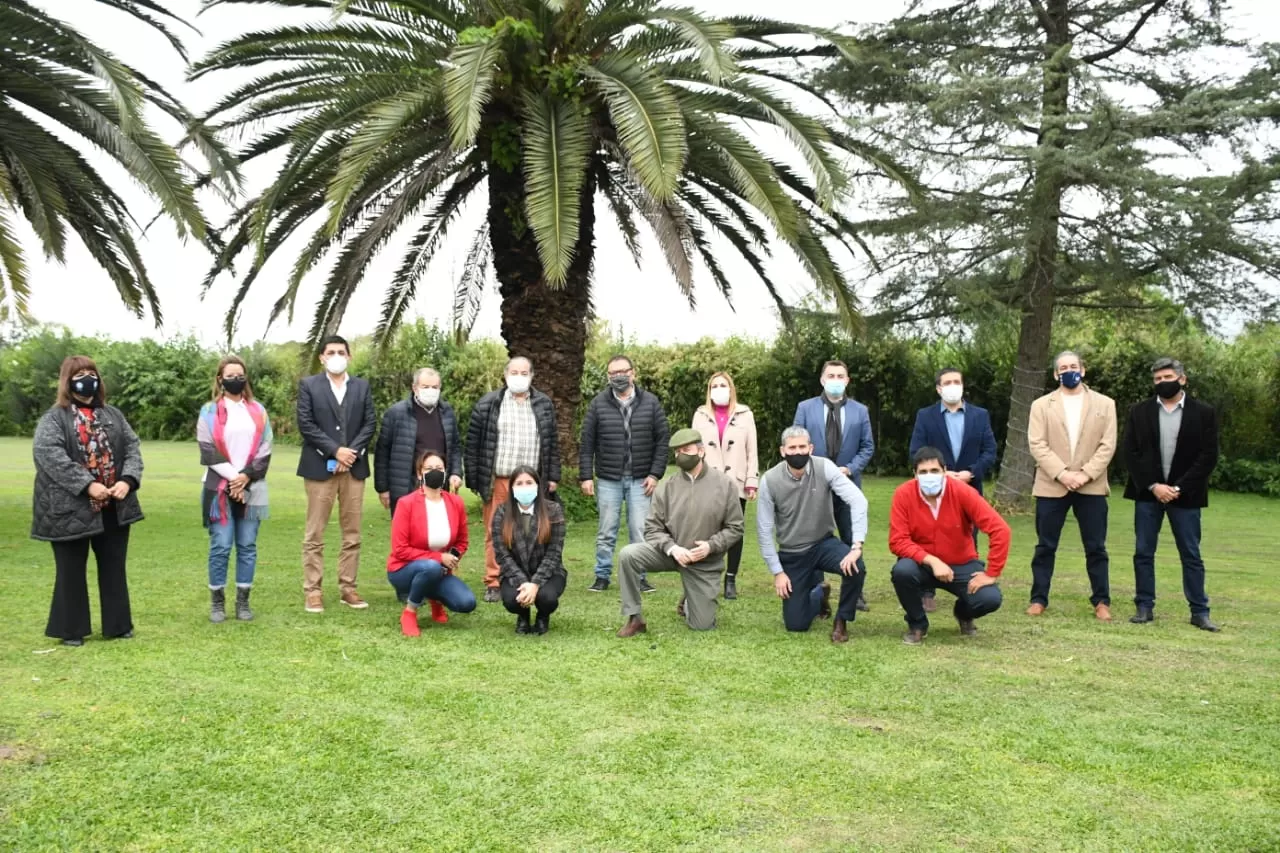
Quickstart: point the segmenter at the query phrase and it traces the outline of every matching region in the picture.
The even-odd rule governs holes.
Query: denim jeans
[[[256,542],[261,521],[242,518],[236,519],[233,514],[226,523],[210,522],[208,527],[210,539],[208,563],[209,585],[211,589],[221,589],[226,587],[230,556],[233,544],[236,552],[235,582],[237,587],[251,587],[254,580],[257,556]]]
[[[912,630],[928,631],[929,621],[921,601],[921,593],[927,589],[944,588],[957,598],[953,613],[957,619],[978,619],[999,609],[1002,603],[1002,594],[998,585],[992,584],[983,587],[973,594],[968,593],[968,583],[974,575],[985,570],[985,564],[981,561],[974,561],[960,565],[951,566],[954,576],[950,583],[944,583],[936,579],[928,567],[906,558],[900,558],[891,570],[892,582],[905,613],[905,620]]]
[[[800,552],[779,552],[779,560],[792,585],[791,596],[782,602],[783,623],[787,631],[808,631],[820,611],[822,595],[821,585],[827,572],[841,576],[841,582],[836,617],[851,622],[856,618],[856,602],[861,595],[866,576],[865,565],[860,557],[856,564],[857,571],[850,575],[844,575],[840,569],[840,562],[850,553],[850,548],[832,535]]]
[[[1133,560],[1135,576],[1135,605],[1140,608],[1153,608],[1155,600],[1155,554],[1164,517],[1167,515],[1181,561],[1183,590],[1192,615],[1209,615],[1209,600],[1205,591],[1205,569],[1200,552],[1201,526],[1201,509],[1193,507],[1176,507],[1174,503],[1164,504],[1154,500],[1135,500],[1135,526],[1136,542]]]
[[[1033,580],[1029,601],[1047,606],[1060,536],[1069,510],[1073,512],[1077,522],[1086,558],[1086,568],[1092,589],[1090,605],[1110,604],[1109,585],[1109,556],[1106,549],[1108,514],[1108,498],[1103,495],[1091,495],[1069,492],[1064,497],[1037,497],[1035,522],[1038,539],[1031,565]]]
[[[388,571],[388,580],[396,591],[399,598],[415,608],[430,600],[438,601],[451,611],[461,613],[473,612],[476,607],[476,599],[469,587],[457,576],[447,573],[439,562],[424,559],[411,562],[396,571]]]
[[[644,479],[625,478],[619,481],[599,479],[596,483],[595,492],[599,521],[596,543],[596,561],[595,576],[608,581],[612,573],[613,554],[617,541],[623,507],[625,502],[628,521],[629,543],[634,544],[643,542],[644,523],[650,511],[651,498],[643,493]]]

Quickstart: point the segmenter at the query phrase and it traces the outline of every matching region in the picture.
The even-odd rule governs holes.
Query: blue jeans
[[[614,551],[617,541],[623,507],[625,502],[628,521],[629,544],[643,543],[644,524],[650,510],[651,498],[643,493],[644,479],[625,478],[619,481],[599,479],[596,484],[595,491],[599,521],[596,543],[596,577],[607,581],[611,576]]]
[[[236,552],[236,563],[235,582],[237,587],[252,587],[255,574],[257,555],[256,541],[261,521],[230,517],[226,524],[211,521],[208,527],[210,539],[208,563],[209,585],[211,589],[221,589],[226,587],[230,556],[233,544]]]
[[[1135,500],[1135,526],[1136,542],[1133,560],[1135,576],[1135,605],[1140,608],[1153,608],[1155,600],[1155,554],[1164,517],[1168,517],[1182,565],[1183,591],[1192,615],[1208,615],[1210,611],[1208,598],[1205,591],[1205,569],[1200,552],[1201,526],[1201,509],[1192,507],[1179,507],[1154,500]]]
[[[476,607],[476,599],[473,593],[461,579],[451,574],[447,574],[441,564],[433,560],[416,560],[393,572],[388,572],[388,579],[401,600],[406,600],[410,606],[417,608],[428,600],[437,600],[452,612],[465,613],[472,612]]]
[[[827,572],[841,576],[841,584],[835,617],[853,622],[857,614],[856,603],[861,595],[866,575],[865,566],[861,558],[857,562],[857,572],[844,576],[839,565],[851,550],[833,535],[829,536],[801,552],[779,552],[779,560],[785,573],[792,583],[791,597],[782,601],[784,627],[789,631],[808,631],[820,611],[823,592],[821,585]]]
[[[985,563],[976,560],[965,564],[951,566],[954,576],[952,581],[947,583],[937,580],[929,568],[905,557],[896,562],[891,571],[892,582],[905,614],[905,619],[910,629],[928,631],[929,621],[921,601],[922,592],[927,589],[943,588],[956,597],[953,613],[957,619],[975,620],[998,610],[1002,603],[1002,593],[997,584],[987,585],[971,595],[968,591],[968,583],[975,574],[985,570]]]

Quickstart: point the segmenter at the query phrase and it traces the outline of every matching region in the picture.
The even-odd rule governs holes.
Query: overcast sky
[[[770,338],[777,325],[772,301],[746,264],[727,255],[722,262],[735,291],[732,311],[703,272],[697,276],[698,310],[690,311],[652,243],[646,243],[646,266],[637,271],[614,227],[598,228],[595,300],[598,314],[641,341],[690,341],[705,335],[721,338],[733,334]],[[111,283],[73,237],[65,266],[44,260],[33,235],[24,233],[33,283],[32,312],[39,321],[62,323],[78,332],[132,338],[158,334],[151,319],[135,320],[110,293]],[[165,322],[160,335],[194,334],[208,344],[220,343],[222,320],[234,290],[234,279],[226,274],[202,302],[199,286],[211,258],[198,243],[181,243],[168,224],[160,220],[145,237],[142,250],[160,295]],[[231,84],[227,77],[186,84],[183,65],[162,39],[85,0],[36,0],[157,80],[198,113]],[[265,319],[284,282],[294,255],[287,252],[268,267],[246,305],[236,339],[237,345],[265,337],[273,341],[304,338],[325,275],[315,272],[301,288],[295,322],[280,321],[268,330]],[[690,4],[711,15],[742,14],[782,17],[806,24],[836,26],[849,15],[888,17],[904,6],[903,0],[883,0],[874,4],[839,4],[808,0],[781,5],[775,0],[690,0]],[[262,8],[247,14],[245,7],[217,7],[196,19],[199,0],[172,0],[170,7],[194,21],[201,32],[185,39],[194,58],[248,28],[261,29],[289,21],[293,12]],[[453,231],[456,240],[434,261],[410,315],[446,323],[450,314],[454,284],[462,266],[469,231],[482,215],[478,206]],[[370,332],[376,322],[387,282],[398,261],[401,242],[392,244],[370,271],[347,312],[343,330],[350,336]],[[1235,0],[1233,18],[1242,31],[1256,38],[1280,40],[1280,13],[1277,0]],[[786,297],[792,301],[810,290],[801,266],[784,249],[769,266],[772,278],[790,289]],[[157,207],[108,164],[103,172],[125,195],[140,222],[149,220]],[[475,333],[498,336],[498,297],[488,294]],[[268,170],[247,173],[250,192],[258,192],[271,177]],[[211,220],[221,222],[225,209],[209,203]]]

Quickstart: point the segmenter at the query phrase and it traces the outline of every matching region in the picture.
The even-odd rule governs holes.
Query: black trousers
[[[549,616],[557,610],[560,598],[564,592],[567,580],[566,575],[555,575],[544,584],[540,586],[534,602],[535,607],[539,616]],[[516,601],[518,586],[504,580],[500,588],[502,603],[509,613],[529,615],[529,609],[520,606]]]
[[[726,576],[736,578],[739,569],[745,536],[727,551],[727,559]],[[747,501],[745,498],[740,498],[740,503],[745,517]]]
[[[108,638],[117,637],[133,630],[126,573],[129,527],[118,525],[115,510],[109,506],[103,511],[104,531],[93,537],[71,541],[51,543],[55,561],[55,582],[46,636],[58,639],[83,639],[91,634],[90,609],[87,581],[88,556],[91,548],[96,559],[103,635]]]
[[[1110,604],[1109,583],[1109,557],[1106,547],[1108,523],[1108,498],[1103,495],[1089,495],[1070,492],[1059,498],[1036,497],[1036,530],[1038,538],[1031,565],[1033,578],[1030,601],[1047,606],[1061,533],[1069,510],[1073,512],[1077,521],[1086,558],[1086,568],[1091,586],[1090,605]]]

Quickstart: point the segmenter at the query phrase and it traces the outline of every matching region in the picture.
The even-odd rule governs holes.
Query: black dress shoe
[[[72,647],[82,647],[84,644],[84,640],[79,638],[68,638],[61,641],[61,645]]]
[[[587,590],[591,592],[601,592],[605,591],[609,588],[610,582],[608,579],[597,577],[593,583]]]
[[[532,629],[532,633],[539,635],[547,634],[549,630],[549,615],[538,614],[536,618]]]
[[[825,581],[820,584],[822,591],[822,595],[818,617],[823,619],[831,617],[832,613],[830,605],[831,584]]]
[[[1138,607],[1135,614],[1129,621],[1134,624],[1140,624],[1154,622],[1153,609],[1145,607]]]
[[[530,621],[528,612],[517,614],[517,620],[515,630],[515,634],[527,634],[531,633]]]
[[[1222,629],[1212,622],[1207,614],[1192,615],[1190,619],[1190,624],[1202,630],[1210,632],[1218,632]]]
[[[856,610],[860,612],[869,612],[870,608],[863,596],[860,595],[856,603]]]
[[[643,593],[648,593],[656,591],[657,588],[647,581],[647,578],[641,578],[639,585],[640,591]]]
[[[724,582],[724,598],[727,600],[736,600],[738,597],[736,585],[736,577],[731,575],[726,575]]]

